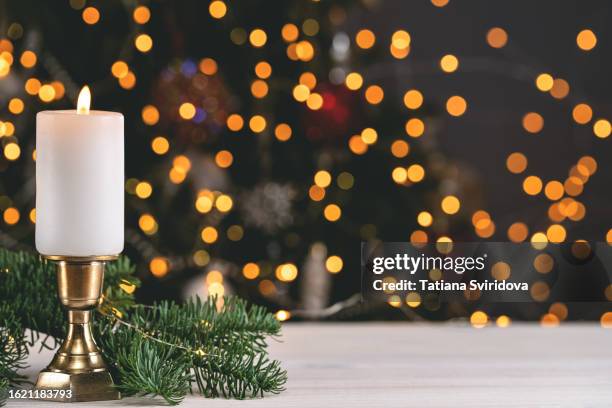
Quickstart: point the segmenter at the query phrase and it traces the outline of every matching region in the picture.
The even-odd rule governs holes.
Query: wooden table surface
[[[271,354],[282,361],[289,374],[287,390],[281,395],[246,401],[224,400],[205,400],[201,397],[187,397],[181,407],[267,407],[440,407],[612,407],[612,330],[603,329],[595,324],[566,324],[556,328],[542,328],[535,324],[515,324],[508,328],[473,329],[465,325],[448,324],[375,323],[291,324],[284,325],[283,343],[271,342]],[[127,398],[120,401],[80,403],[79,407],[104,407],[160,405],[159,401],[141,398]],[[30,373],[32,377],[51,359],[51,353],[32,357]],[[12,400],[7,406],[47,407],[57,405],[48,402]]]

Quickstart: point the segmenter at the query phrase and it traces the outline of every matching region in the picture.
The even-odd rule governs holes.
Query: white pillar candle
[[[80,92],[78,110],[41,111],[37,114],[36,133],[36,249],[44,255],[71,256],[75,257],[115,255],[122,251],[124,242],[124,138],[123,115],[115,112],[89,111],[90,90],[86,87]]]

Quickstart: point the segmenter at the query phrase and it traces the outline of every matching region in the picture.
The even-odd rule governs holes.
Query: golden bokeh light
[[[411,233],[410,237],[410,241],[413,246],[417,247],[421,247],[428,242],[428,236],[426,232],[421,230],[416,230]]]
[[[589,172],[588,174],[589,176],[594,174],[597,170],[597,163],[595,159],[593,157],[589,156],[584,156],[580,158],[578,162],[578,166],[581,166]]]
[[[398,158],[402,158],[406,157],[409,153],[410,149],[409,144],[403,140],[399,139],[393,142],[391,146],[391,152],[394,157]]]
[[[11,98],[8,104],[8,108],[11,113],[15,115],[21,114],[23,111],[25,106],[23,101],[19,98]]]
[[[299,34],[299,30],[297,26],[294,24],[288,23],[283,26],[281,30],[281,35],[284,41],[287,42],[293,42],[297,40]]]
[[[367,29],[362,29],[357,33],[355,37],[355,41],[358,47],[362,49],[368,49],[374,46],[376,39],[375,35],[371,30]]]
[[[338,273],[342,270],[343,266],[343,261],[341,257],[336,255],[333,255],[328,257],[325,263],[327,271],[334,274]]]
[[[546,247],[548,243],[548,239],[546,234],[542,232],[537,232],[532,235],[532,236],[530,240],[531,244],[534,249],[543,250],[541,249],[547,248]]]
[[[591,121],[593,115],[593,111],[589,105],[584,103],[580,103],[575,106],[572,111],[572,116],[575,122],[579,124],[586,124]]]
[[[291,263],[287,263],[278,265],[275,271],[275,275],[278,280],[282,282],[290,282],[296,279],[298,274],[298,270],[296,266]]]
[[[324,188],[328,187],[331,183],[332,178],[330,173],[324,170],[319,170],[314,176],[314,181],[315,185],[320,186],[318,187]]]
[[[549,308],[549,313],[550,313],[556,316],[561,320],[565,320],[567,318],[568,314],[568,309],[566,305],[562,303],[558,302],[552,304]]]
[[[553,87],[554,82],[554,78],[549,74],[545,73],[542,73],[537,76],[536,81],[536,86],[539,90],[543,92],[547,92],[551,90]]]
[[[407,181],[408,175],[407,170],[403,167],[397,167],[395,168],[394,168],[391,174],[392,178],[396,183],[401,184],[405,183]]]
[[[556,99],[563,99],[568,95],[570,91],[570,87],[568,82],[560,78],[556,78],[558,79],[554,79],[552,89],[551,87],[550,94]]]
[[[460,209],[460,201],[456,196],[450,195],[445,197],[441,200],[441,208],[444,213],[451,215],[456,214]]]
[[[275,128],[274,133],[277,140],[284,142],[289,140],[291,138],[292,134],[292,130],[290,126],[288,124],[284,123],[279,123]]]
[[[415,183],[419,182],[423,180],[425,176],[425,170],[421,165],[417,164],[413,164],[407,168],[407,177],[411,182]]]
[[[181,118],[186,120],[190,120],[191,119],[195,116],[196,112],[196,108],[193,104],[189,102],[186,102],[181,104],[178,111]]]
[[[260,79],[256,80],[254,80],[251,84],[251,94],[256,98],[260,99],[265,97],[268,93],[268,86],[266,82]]]
[[[143,122],[147,125],[152,126],[156,124],[159,120],[160,115],[158,110],[155,106],[151,105],[146,105],[143,109],[142,108],[141,115]]]
[[[158,278],[165,276],[169,271],[169,263],[167,259],[162,257],[155,257],[149,262],[149,267],[151,274]]]
[[[550,289],[547,283],[541,281],[537,281],[532,284],[530,288],[530,292],[531,296],[535,301],[539,302],[543,302],[547,300],[550,294]],[[546,316],[554,316],[554,318],[558,323],[558,318],[554,315],[547,314]]]
[[[244,121],[242,117],[238,114],[232,114],[227,117],[226,124],[228,128],[229,129],[233,131],[240,131],[243,127],[244,125]]]
[[[40,87],[38,94],[40,100],[47,103],[53,101],[55,98],[55,90],[52,85],[48,84],[45,84]]]
[[[363,141],[361,136],[359,135],[353,135],[349,140],[349,148],[353,153],[358,155],[362,155],[366,153],[368,149],[368,145]]]
[[[508,35],[506,31],[502,28],[498,27],[495,27],[490,29],[487,33],[486,38],[488,45],[494,48],[503,48],[507,44],[508,40]]]
[[[544,120],[542,116],[538,113],[534,112],[529,112],[523,116],[522,123],[523,127],[527,132],[535,134],[539,132],[543,129],[544,125]]]
[[[508,229],[507,234],[509,241],[517,243],[522,242],[526,240],[528,236],[529,232],[528,228],[526,224],[522,222],[514,222]]]
[[[252,30],[250,34],[249,35],[249,40],[252,46],[258,48],[262,47],[266,44],[267,40],[267,35],[264,30],[263,30],[259,28],[255,28],[257,29]]]
[[[10,142],[4,146],[3,152],[6,159],[10,161],[14,161],[18,159],[19,158],[21,154],[21,150],[18,144],[13,142]]]
[[[494,279],[499,280],[506,280],[510,278],[511,274],[511,268],[509,264],[502,261],[500,261],[493,264],[491,268],[491,274]]]
[[[417,118],[411,118],[406,122],[405,126],[405,130],[408,135],[414,138],[417,138],[423,135],[425,131],[425,124],[421,119]]]
[[[368,103],[375,105],[380,104],[382,101],[384,97],[384,92],[382,88],[380,86],[376,85],[372,85],[367,88],[365,92],[365,97]]]
[[[24,87],[26,92],[30,95],[37,95],[42,84],[41,83],[37,78],[30,78],[25,82]]]
[[[256,76],[261,79],[265,79],[269,78],[272,73],[272,68],[270,64],[265,61],[261,61],[256,64],[254,69],[255,71]]]
[[[98,10],[94,7],[86,7],[82,12],[82,18],[85,23],[89,25],[93,25],[97,23],[100,19],[100,14]]]
[[[541,317],[540,321],[540,325],[545,328],[551,328],[558,327],[560,323],[558,316],[554,314],[550,313],[546,313]],[[548,290],[547,292],[548,286],[544,287],[546,296],[543,297],[543,299],[536,299],[536,300],[541,301],[543,301],[547,299],[548,295]],[[534,297],[532,291],[532,295],[535,299],[535,295]],[[545,285],[547,284],[541,283]]]
[[[421,107],[423,103],[423,96],[421,92],[414,89],[412,89],[407,91],[404,95],[403,101],[405,106],[409,109],[415,110]]]
[[[462,115],[466,112],[467,107],[467,103],[465,99],[460,96],[456,95],[449,98],[446,103],[446,107],[447,111],[451,116],[458,117]]]
[[[199,70],[204,74],[210,76],[216,74],[216,73],[218,69],[218,65],[216,61],[214,59],[210,58],[204,58],[202,59],[201,59],[198,65]]]
[[[515,174],[519,174],[526,170],[528,162],[526,156],[519,152],[514,152],[507,157],[506,164],[507,169],[511,172]]]
[[[576,41],[577,45],[580,49],[584,51],[589,51],[596,47],[597,42],[597,38],[595,34],[592,30],[588,29],[584,29],[577,34]]]
[[[146,199],[150,197],[153,191],[152,185],[148,182],[142,181],[137,184],[135,188],[135,193],[138,197],[142,199]]]
[[[307,101],[309,96],[310,96],[310,90],[307,85],[301,84],[297,84],[293,89],[292,94],[295,100],[299,102],[303,102]]]
[[[158,136],[153,139],[151,143],[151,147],[154,153],[158,155],[162,155],[168,152],[170,145],[168,139],[163,136]]]
[[[227,195],[223,194],[216,199],[215,204],[216,207],[219,211],[224,213],[230,211],[233,207],[233,201],[231,197]]]
[[[610,122],[608,120],[604,119],[598,119],[593,125],[593,131],[595,135],[599,138],[605,138],[609,137],[612,131],[612,127]]]
[[[565,191],[564,190],[564,185],[558,181],[554,180],[547,183],[544,189],[545,196],[552,201],[556,201],[560,199],[563,195]]]
[[[315,75],[311,72],[305,72],[300,75],[299,80],[299,84],[304,85],[308,87],[308,89],[312,91],[316,86],[317,82],[317,79]]]
[[[600,319],[600,324],[602,328],[606,328],[607,329],[612,328],[612,312],[606,312],[604,313],[603,313]]]
[[[564,242],[567,234],[565,229],[562,225],[558,224],[553,224],[548,228],[546,233],[548,241],[554,243],[559,243]]]
[[[4,222],[9,225],[14,225],[18,223],[20,219],[20,215],[19,210],[13,207],[8,207],[10,208],[5,209],[3,215]]]
[[[127,75],[119,79],[119,83],[122,88],[128,90],[133,89],[136,84],[136,77],[134,73],[130,71],[130,72],[127,73]]]
[[[341,208],[338,205],[334,204],[328,204],[324,209],[324,216],[328,221],[333,222],[337,221],[341,218],[342,212]]]
[[[372,128],[366,128],[362,130],[361,134],[361,138],[365,144],[370,145],[375,144],[378,139],[378,134],[376,130]]]
[[[111,72],[114,77],[118,79],[120,79],[124,77],[128,74],[129,70],[129,68],[126,62],[119,60],[115,62],[114,62],[111,67]]]
[[[24,68],[31,68],[35,66],[37,62],[37,57],[36,55],[33,51],[27,50],[22,53],[22,54],[20,58],[20,62]]]
[[[260,269],[259,267],[256,263],[250,262],[244,265],[242,269],[242,273],[245,278],[251,280],[256,279],[260,274]]]
[[[266,121],[264,117],[260,115],[254,115],[249,121],[249,127],[252,131],[256,133],[260,133],[264,131],[267,125]]]
[[[449,54],[442,57],[439,64],[443,72],[450,73],[454,72],[458,69],[459,65],[459,61],[457,57],[453,55]]]
[[[351,90],[358,90],[363,84],[363,78],[360,74],[355,72],[351,72],[346,76],[345,81],[346,86]]]
[[[317,110],[321,108],[323,105],[324,101],[322,95],[318,93],[312,92],[308,97],[306,101],[306,104],[310,110]]]
[[[483,328],[487,326],[489,322],[489,320],[488,316],[485,312],[481,311],[476,311],[471,314],[470,319],[470,324],[475,328]]]
[[[218,237],[218,233],[217,229],[211,226],[210,226],[203,228],[201,232],[201,238],[204,243],[211,244],[217,241]]]
[[[148,235],[152,235],[156,233],[158,229],[158,225],[154,217],[150,214],[144,214],[139,217],[138,224],[140,228],[144,233]]]
[[[310,199],[316,202],[320,201],[324,199],[326,193],[324,188],[322,188],[316,185],[314,185],[310,187],[309,191],[309,195]]]
[[[417,216],[417,221],[419,225],[423,227],[427,227],[431,226],[433,222],[433,218],[432,214],[426,211],[421,211]]]
[[[432,5],[433,5],[436,7],[442,8],[448,4],[450,0],[431,0]]]
[[[150,10],[148,7],[142,5],[135,8],[132,15],[134,21],[138,24],[146,24],[150,19],[151,15]]]
[[[223,150],[218,152],[215,156],[215,163],[221,168],[227,168],[231,166],[233,162],[233,157],[232,153],[226,150]]]
[[[212,17],[216,19],[220,19],[224,17],[226,15],[227,11],[227,7],[225,3],[223,1],[219,0],[213,0],[209,5],[209,12]]]
[[[523,191],[529,195],[535,196],[541,192],[543,186],[542,182],[540,178],[532,175],[525,178],[523,182]]]
[[[405,50],[407,51],[409,47],[411,42],[411,38],[410,34],[406,31],[402,30],[398,30],[393,33],[391,40],[391,46],[398,50]]]
[[[151,37],[147,34],[142,34],[138,35],[135,39],[134,43],[136,48],[141,52],[146,53],[150,51],[152,49],[153,45],[153,41]]]

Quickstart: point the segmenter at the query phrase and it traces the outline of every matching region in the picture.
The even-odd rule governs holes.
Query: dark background
[[[319,308],[347,298],[360,290],[359,242],[366,240],[407,241],[417,226],[416,215],[423,210],[431,210],[439,224],[427,230],[431,241],[445,234],[457,241],[479,240],[469,219],[479,209],[487,210],[497,227],[490,240],[507,241],[507,227],[518,220],[528,224],[530,232],[543,231],[552,223],[546,216],[550,202],[541,194],[533,198],[522,192],[521,183],[526,174],[537,174],[544,182],[567,177],[568,169],[583,155],[592,155],[600,166],[578,198],[586,207],[586,217],[580,222],[563,222],[568,240],[604,241],[612,223],[610,209],[610,142],[593,136],[592,124],[578,125],[572,119],[571,110],[578,102],[591,105],[595,119],[610,117],[611,65],[609,37],[610,3],[603,1],[450,1],[445,7],[436,7],[429,1],[227,1],[228,12],[221,20],[210,17],[208,1],[0,1],[0,35],[10,39],[16,56],[10,74],[0,79],[0,120],[15,123],[15,136],[2,138],[2,143],[18,142],[23,154],[15,161],[0,159],[2,208],[16,207],[22,216],[17,224],[1,223],[1,244],[10,248],[33,250],[34,226],[27,215],[34,204],[34,171],[35,113],[39,110],[73,108],[81,85],[91,85],[94,109],[122,111],[126,119],[126,178],[150,182],[154,193],[145,201],[128,192],[126,199],[126,253],[138,266],[138,274],[144,283],[137,295],[144,302],[207,293],[206,275],[213,269],[223,273],[225,293],[236,293],[276,310],[310,310],[314,316],[327,317]],[[300,24],[311,17],[321,26],[316,36],[299,35],[316,47],[313,61],[290,61],[280,31],[286,23]],[[314,72],[318,80],[316,91],[337,101],[334,109],[313,111],[292,99],[291,91],[304,71]],[[235,203],[231,212],[199,214],[193,206],[199,190],[207,188],[229,194]],[[67,95],[49,104],[25,93],[23,83],[32,76],[44,82],[61,81]],[[264,116],[269,124],[263,133],[228,131],[224,119],[233,112],[247,119],[256,113]],[[394,166],[422,163],[428,174],[423,182],[407,187],[395,184],[390,176]],[[544,72],[567,80],[572,90],[560,101],[534,87],[535,77]],[[265,59],[273,68],[267,97],[258,100],[249,93],[255,63]],[[349,306],[339,318],[391,318],[405,315],[386,305]],[[380,139],[364,156],[354,155],[348,148],[348,139],[366,127],[376,128]],[[365,87],[353,92],[329,80],[329,73],[334,67],[363,74]],[[398,61],[387,50],[392,33],[400,28],[411,33],[411,55]],[[315,171],[327,169],[335,179],[321,203],[307,197]],[[244,29],[247,34],[256,27],[264,29],[269,39],[263,48],[231,42],[231,30]],[[126,61],[138,80],[133,90],[122,89],[110,71],[116,60]],[[214,58],[219,72],[209,77],[205,89],[194,90],[192,82],[201,58]],[[185,181],[176,185],[167,180],[174,156],[184,154],[193,165]],[[207,119],[201,123],[183,120],[176,114],[179,104],[186,101],[207,107]],[[429,310],[423,305],[416,313],[437,320],[468,314],[473,307],[454,308],[446,305]],[[520,150],[530,159],[527,173],[515,176],[505,169],[506,156]],[[448,115],[444,107],[447,97],[457,94],[469,101],[466,114],[456,119]],[[544,130],[534,136],[520,126],[524,114],[535,110],[545,118]],[[333,38],[343,32],[351,38],[350,53],[339,61],[330,56]],[[403,125],[410,116],[424,118],[428,131],[419,140],[406,136]],[[576,46],[576,34],[585,27],[595,31],[599,42],[593,50],[585,53]],[[450,217],[438,211],[441,197],[452,192],[463,202],[460,213]],[[405,91],[417,87],[425,96],[424,107],[410,112],[401,103]],[[510,39],[501,50],[488,46],[485,37],[490,27],[504,27]],[[274,274],[278,265],[291,261],[300,270],[294,282],[280,282]],[[320,250],[343,257],[344,266],[340,274],[327,274]],[[371,50],[356,48],[355,33],[365,27],[375,32],[377,41]],[[384,102],[374,107],[363,99],[364,88],[375,83],[385,90]],[[531,308],[513,311],[518,318],[539,319],[555,300],[551,299]],[[390,143],[398,138],[409,142],[412,150],[406,159],[395,159],[389,152]],[[457,55],[461,65],[455,73],[443,74],[437,63],[444,54]],[[223,148],[232,152],[235,161],[228,170],[216,168],[212,156]],[[160,110],[160,121],[152,127],[142,123],[141,109],[151,103]],[[164,134],[172,146],[165,156],[154,155],[150,147],[152,138]],[[294,135],[284,144],[274,139],[273,127],[280,122],[290,123]],[[328,203],[338,203],[344,212],[338,223],[327,222],[321,214]],[[160,228],[149,236],[138,228],[139,216],[153,214]],[[149,33],[155,44],[149,53],[140,53],[133,45],[138,33]],[[152,18],[144,25],[134,23],[132,12],[137,5],[149,6]],[[28,48],[38,54],[35,68],[21,68],[17,57]],[[201,242],[200,232],[205,225],[218,228],[220,239],[212,245]],[[579,304],[569,318],[598,318],[605,304],[587,311]],[[347,191],[335,186],[336,176],[344,171],[354,175],[355,186]],[[94,25],[86,25],[81,16],[84,7],[97,7],[102,18]],[[245,279],[241,271],[246,262],[256,262],[262,271],[256,280]],[[8,111],[7,102],[16,96],[25,102],[25,111],[17,116]],[[232,224],[244,227],[244,237],[236,243],[223,234]],[[162,259],[168,267],[163,276],[152,276],[149,265],[152,259]],[[192,254],[205,249],[212,259],[207,265],[197,265]],[[254,219],[281,223],[272,229],[249,220]],[[273,291],[261,290],[263,280],[271,282]],[[606,286],[593,289],[601,297]],[[23,33],[15,36],[15,22]]]

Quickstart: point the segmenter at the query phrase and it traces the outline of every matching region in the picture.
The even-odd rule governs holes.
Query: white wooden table
[[[612,407],[612,330],[601,329],[597,324],[568,324],[555,328],[542,328],[535,324],[517,324],[505,329],[496,328],[474,329],[464,325],[448,324],[373,323],[315,324],[285,324],[283,343],[271,342],[272,355],[282,361],[289,374],[287,390],[282,394],[261,399],[242,401],[188,397],[181,407],[267,407],[450,407]],[[121,401],[80,403],[84,407],[105,407],[161,405],[158,400],[127,398]],[[51,359],[51,352],[32,358],[31,378]],[[34,401],[10,401],[8,406],[49,407],[54,403]]]

